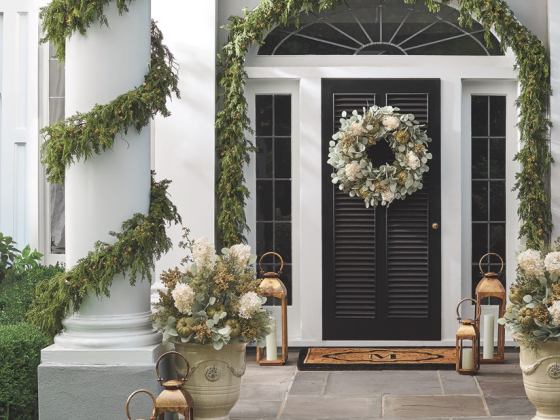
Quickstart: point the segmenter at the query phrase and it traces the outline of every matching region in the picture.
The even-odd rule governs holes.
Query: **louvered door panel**
[[[323,113],[323,184],[322,189],[323,201],[323,340],[437,340],[440,336],[440,278],[439,233],[431,229],[431,223],[439,220],[439,81],[376,80],[372,79],[352,80],[329,79],[323,81],[322,109]],[[403,200],[394,201],[390,207],[367,208],[360,197],[350,197],[330,182],[333,168],[327,164],[328,142],[339,127],[342,111],[350,112],[374,105],[399,107],[402,113],[412,113],[436,143],[429,144],[434,157],[430,162],[430,172],[424,176],[424,188]],[[372,148],[368,154],[375,166],[395,160],[393,154],[385,144],[381,143]]]
[[[335,317],[340,318],[370,318],[375,316],[375,212],[365,208],[364,204],[337,189],[335,193],[334,218],[334,253],[336,257],[334,261],[335,307]]]
[[[428,258],[429,254],[428,185],[429,172],[424,175],[423,184],[423,189],[407,197],[405,201],[396,201],[387,209],[387,235],[386,239],[387,259],[387,318],[426,318],[429,313],[429,275]],[[401,113],[407,113],[414,114],[416,120],[426,125],[422,128],[427,129],[428,115],[428,98],[427,94],[410,93],[386,94],[388,105],[399,108]]]
[[[427,317],[429,312],[429,273],[428,260],[429,250],[428,205],[428,195],[425,188],[410,196],[404,201],[393,202],[387,212],[387,318],[406,318]]]

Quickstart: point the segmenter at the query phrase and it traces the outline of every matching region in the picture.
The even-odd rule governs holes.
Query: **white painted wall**
[[[191,229],[191,238],[205,236],[213,241],[215,233],[215,133],[214,126],[216,110],[216,72],[217,0],[206,0],[198,2],[193,10],[193,3],[182,0],[154,1],[152,8],[152,17],[156,21],[164,36],[164,42],[174,55],[179,69],[181,99],[174,98],[167,103],[173,116],[164,119],[158,116],[155,120],[155,168],[158,180],[166,178],[173,181],[169,189],[171,199],[182,216],[184,226]],[[181,227],[173,226],[167,229],[175,247],[156,264],[156,273],[179,265],[180,260],[184,257],[184,251],[177,246],[182,234]]]
[[[19,250],[29,243],[33,247],[38,247],[38,172],[39,168],[38,155],[38,61],[37,56],[38,34],[38,4],[36,0],[2,0],[0,4],[0,191],[0,232],[13,237]]]

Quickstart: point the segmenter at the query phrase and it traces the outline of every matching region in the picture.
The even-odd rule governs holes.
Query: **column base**
[[[79,419],[84,420],[117,419],[126,417],[125,409],[127,397],[137,389],[147,389],[157,397],[159,392],[155,364],[159,356],[173,347],[169,344],[140,348],[120,349],[86,350],[61,348],[55,344],[42,351],[42,362],[38,369],[39,399],[39,416],[41,420]],[[152,400],[146,395],[139,394],[131,401],[130,410],[131,418],[148,418],[152,411]],[[160,371],[164,379],[174,377],[168,364],[161,364]]]

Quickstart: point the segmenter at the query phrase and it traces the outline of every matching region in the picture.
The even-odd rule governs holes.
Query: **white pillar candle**
[[[489,314],[484,316],[484,332],[483,355],[483,359],[492,359],[494,356],[494,315]]]
[[[269,361],[277,361],[277,353],[276,330],[276,325],[275,318],[271,317],[271,333],[266,336],[266,359]]]
[[[462,362],[461,369],[466,369],[470,370],[473,369],[473,352],[472,348],[463,348],[462,351]]]

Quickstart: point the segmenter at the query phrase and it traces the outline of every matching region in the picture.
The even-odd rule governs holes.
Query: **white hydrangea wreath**
[[[346,112],[342,113],[340,130],[331,137],[335,140],[330,142],[328,163],[336,169],[331,175],[333,184],[339,184],[339,189],[353,197],[358,196],[364,199],[366,206],[388,205],[396,199],[405,199],[407,195],[423,188],[422,179],[423,173],[428,171],[427,161],[432,158],[427,147],[431,140],[412,114],[398,114],[399,108],[388,106],[384,107],[372,106],[361,115],[355,109],[350,118],[346,118]],[[367,150],[381,140],[386,140],[395,156],[395,162],[374,168],[367,154]]]

